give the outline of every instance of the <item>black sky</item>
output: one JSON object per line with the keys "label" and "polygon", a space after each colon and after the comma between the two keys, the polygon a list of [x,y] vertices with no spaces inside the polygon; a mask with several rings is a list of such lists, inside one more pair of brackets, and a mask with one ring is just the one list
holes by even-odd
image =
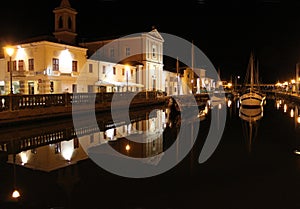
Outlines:
{"label": "black sky", "polygon": [[[72,6],[78,11],[77,20],[77,30],[79,39],[94,38],[143,32],[151,30],[152,25],[155,25],[158,31],[178,36],[194,43],[209,58],[216,68],[220,69],[222,79],[229,79],[231,75],[243,75],[246,71],[250,52],[254,51],[259,61],[261,80],[265,82],[274,82],[289,79],[295,76],[295,64],[300,61],[300,1],[260,0],[255,1],[241,0],[213,0],[179,1],[144,1],[116,0],[112,1],[92,0],[69,0]],[[49,0],[39,1],[33,0],[21,1],[17,0],[8,2],[0,8],[0,38],[3,43],[11,39],[18,40],[41,35],[51,35],[54,28],[54,16],[52,10],[60,4],[60,0]]]}

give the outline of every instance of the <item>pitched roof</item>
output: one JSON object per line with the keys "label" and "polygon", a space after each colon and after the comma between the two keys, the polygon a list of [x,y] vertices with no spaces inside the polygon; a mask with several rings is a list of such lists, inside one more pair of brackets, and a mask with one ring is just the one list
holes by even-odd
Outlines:
{"label": "pitched roof", "polygon": [[60,7],[65,8],[71,8],[71,4],[70,6],[69,0],[62,0],[60,6]]}

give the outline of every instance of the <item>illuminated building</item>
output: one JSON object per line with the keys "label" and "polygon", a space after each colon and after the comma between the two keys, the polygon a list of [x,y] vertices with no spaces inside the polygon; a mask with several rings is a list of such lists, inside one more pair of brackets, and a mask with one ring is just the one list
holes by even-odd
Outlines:
{"label": "illuminated building", "polygon": [[[168,72],[164,72],[163,65],[163,45],[164,41],[157,29],[153,27],[150,32],[134,34],[113,39],[102,39],[95,41],[90,41],[86,40],[81,43],[77,43],[76,22],[77,11],[71,6],[68,0],[62,0],[59,6],[53,10],[55,22],[53,36],[47,36],[37,37],[10,45],[15,49],[12,57],[4,52],[3,56],[0,60],[0,94],[8,94],[12,83],[13,94],[44,94],[70,92],[116,92],[150,90],[158,90],[165,91],[171,94],[178,92],[178,88],[170,85],[180,85],[174,83],[173,74]],[[10,83],[9,61],[11,57],[12,63],[12,81]],[[180,92],[185,93],[182,89]]]}

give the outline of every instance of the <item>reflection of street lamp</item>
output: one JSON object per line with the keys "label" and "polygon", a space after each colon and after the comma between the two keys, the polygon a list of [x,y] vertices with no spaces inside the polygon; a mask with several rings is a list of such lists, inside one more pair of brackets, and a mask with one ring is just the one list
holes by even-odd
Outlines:
{"label": "reflection of street lamp", "polygon": [[17,190],[16,185],[16,164],[15,166],[16,162],[15,164],[16,159],[16,155],[14,153],[13,156],[13,184],[14,190],[12,194],[12,198],[16,199],[20,197],[20,192]]}
{"label": "reflection of street lamp", "polygon": [[6,47],[6,52],[9,57],[9,64],[10,80],[10,94],[13,94],[12,79],[12,56],[14,52],[14,49],[11,47]]}
{"label": "reflection of street lamp", "polygon": [[127,156],[129,156],[129,152],[131,148],[129,144],[128,143],[125,147],[126,153],[127,151]]}

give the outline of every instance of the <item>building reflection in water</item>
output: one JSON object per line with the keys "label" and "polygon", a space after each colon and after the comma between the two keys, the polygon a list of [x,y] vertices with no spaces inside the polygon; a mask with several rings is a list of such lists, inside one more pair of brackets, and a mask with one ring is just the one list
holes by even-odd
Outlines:
{"label": "building reflection in water", "polygon": [[[24,131],[14,135],[15,138],[5,140],[0,146],[1,150],[8,153],[8,163],[13,163],[13,155],[16,154],[16,164],[27,168],[49,172],[68,166],[89,158],[88,153],[100,146],[110,146],[119,153],[125,156],[142,159],[148,157],[148,163],[154,164],[158,163],[164,151],[166,150],[175,142],[180,129],[181,120],[180,113],[170,108],[162,108],[164,109],[146,110],[132,113],[129,123],[124,121],[120,121],[113,123],[110,117],[101,116],[98,122],[98,126],[91,126],[88,122],[80,129],[75,131],[71,120],[63,123],[54,128],[50,128],[49,124],[43,124],[45,128],[39,127],[33,132],[31,128],[24,132]],[[194,120],[204,119],[207,113],[207,109],[204,109],[199,115],[194,117]],[[6,133],[2,138],[10,135]]]}

